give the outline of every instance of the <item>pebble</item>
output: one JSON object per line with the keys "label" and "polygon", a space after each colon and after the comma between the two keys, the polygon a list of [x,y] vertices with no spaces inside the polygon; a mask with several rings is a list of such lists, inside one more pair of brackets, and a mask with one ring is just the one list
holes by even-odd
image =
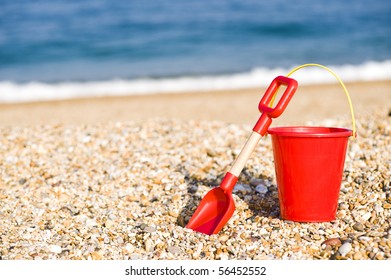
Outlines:
{"label": "pebble", "polygon": [[172,217],[177,217],[178,215],[179,214],[174,211],[169,211],[168,214]]}
{"label": "pebble", "polygon": [[94,260],[101,260],[103,259],[103,255],[102,251],[98,250],[100,251],[95,251],[91,253],[91,258]]}
{"label": "pebble", "polygon": [[152,240],[151,239],[147,239],[145,242],[145,248],[146,252],[151,252],[154,248],[154,244]]}
{"label": "pebble", "polygon": [[50,245],[49,249],[50,251],[50,252],[58,254],[62,252],[62,248],[60,246],[56,245]]}
{"label": "pebble", "polygon": [[140,226],[140,229],[143,230],[148,227],[148,225],[144,223],[143,222]]}
{"label": "pebble", "polygon": [[132,253],[135,251],[135,247],[131,244],[129,243],[127,244],[126,244],[125,248],[127,252],[131,254]]}
{"label": "pebble", "polygon": [[147,232],[151,233],[156,231],[156,228],[152,226],[148,226],[144,228],[144,231]]}
{"label": "pebble", "polygon": [[338,238],[331,238],[326,240],[321,244],[329,245],[334,247],[335,246],[340,246],[341,244],[341,240]]}
{"label": "pebble", "polygon": [[364,226],[360,223],[355,223],[353,226],[353,228],[357,231],[364,231]]}
{"label": "pebble", "polygon": [[355,252],[353,256],[353,259],[356,260],[361,260],[363,257],[361,252],[359,251],[357,252]]}
{"label": "pebble", "polygon": [[223,235],[220,235],[218,239],[220,240],[218,241],[224,242],[228,240],[229,238],[230,237],[226,234],[221,234]]}
{"label": "pebble", "polygon": [[264,180],[259,178],[251,178],[250,180],[250,184],[255,187],[261,184],[264,184]]}
{"label": "pebble", "polygon": [[193,254],[193,257],[197,259],[201,255],[202,251],[202,250],[204,246],[202,243],[198,243],[196,246],[196,249]]}
{"label": "pebble", "polygon": [[315,235],[314,234],[312,238],[315,240],[320,240],[321,239],[320,235],[316,234]]}
{"label": "pebble", "polygon": [[268,192],[268,188],[265,186],[261,184],[260,184],[256,186],[255,191],[261,194],[266,194]]}
{"label": "pebble", "polygon": [[180,247],[176,246],[169,246],[168,248],[168,252],[172,253],[173,254],[180,254],[182,251]]}
{"label": "pebble", "polygon": [[385,203],[384,205],[383,203],[383,208],[386,209],[391,209],[391,204],[389,203]]}
{"label": "pebble", "polygon": [[263,235],[269,235],[269,232],[266,230],[268,229],[262,228],[258,231],[258,234],[262,236]]}
{"label": "pebble", "polygon": [[302,238],[307,241],[310,242],[312,242],[312,239],[308,236],[303,236]]}
{"label": "pebble", "polygon": [[226,254],[221,253],[220,255],[219,253],[220,260],[229,260],[229,256]]}
{"label": "pebble", "polygon": [[252,190],[250,186],[245,184],[236,184],[233,191],[236,192],[250,192]]}
{"label": "pebble", "polygon": [[[158,259],[198,260],[233,259],[328,259],[338,251],[336,258],[349,259],[391,259],[389,238],[391,234],[389,211],[390,146],[391,125],[378,110],[356,118],[359,137],[350,141],[342,181],[343,189],[339,196],[337,215],[334,221],[322,223],[301,223],[281,220],[271,141],[267,138],[260,142],[241,175],[233,195],[236,209],[231,219],[217,235],[207,236],[184,227],[194,212],[200,201],[211,188],[218,185],[248,136],[251,126],[202,121],[182,121],[162,119],[82,125],[60,125],[0,127],[0,169],[0,185],[7,186],[0,190],[2,206],[0,212],[0,253],[3,260],[28,259],[139,259],[143,260]],[[335,120],[335,126],[346,127],[350,120]]]}
{"label": "pebble", "polygon": [[366,221],[370,219],[372,215],[370,214],[372,213],[368,212],[366,213],[362,216],[362,218],[365,222]]}
{"label": "pebble", "polygon": [[341,255],[342,256],[344,257],[345,256],[351,251],[352,247],[351,243],[347,242],[341,245],[341,246],[338,250],[338,251]]}

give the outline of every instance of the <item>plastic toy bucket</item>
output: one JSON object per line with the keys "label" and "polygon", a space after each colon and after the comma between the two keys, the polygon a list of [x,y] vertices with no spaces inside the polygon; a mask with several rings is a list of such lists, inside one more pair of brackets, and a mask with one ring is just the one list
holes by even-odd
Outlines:
{"label": "plastic toy bucket", "polygon": [[268,133],[271,134],[280,206],[281,217],[286,220],[305,222],[321,222],[330,221],[335,219],[344,165],[348,139],[352,134],[351,130],[342,128],[312,127],[298,126],[300,127],[279,127],[269,129]]}
{"label": "plastic toy bucket", "polygon": [[349,137],[353,135],[356,136],[353,110],[349,95],[341,80],[338,78],[344,88],[349,100],[353,121],[353,130],[343,128],[299,126],[269,128],[268,133],[271,135],[280,207],[280,213],[282,219],[300,222],[323,222],[335,220],[338,203],[340,187],[341,183]]}

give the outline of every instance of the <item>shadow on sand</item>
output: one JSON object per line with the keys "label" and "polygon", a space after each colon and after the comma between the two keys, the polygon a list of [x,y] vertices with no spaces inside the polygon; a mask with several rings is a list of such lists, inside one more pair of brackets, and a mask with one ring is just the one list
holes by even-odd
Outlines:
{"label": "shadow on sand", "polygon": [[[259,174],[259,179],[254,180],[254,175],[249,174],[248,170],[245,168],[242,172],[237,184],[246,186],[245,190],[234,190],[233,193],[246,203],[253,214],[249,219],[252,221],[258,216],[263,217],[278,218],[280,214],[279,208],[279,204],[276,185],[269,183],[272,182],[272,178],[260,175]],[[206,195],[207,191],[203,194],[197,194],[198,188],[199,185],[207,186],[211,189],[219,186],[224,176],[224,174],[213,180],[196,178],[188,173],[190,172],[181,167],[181,173],[186,175],[184,178],[187,185],[187,193],[189,198],[185,206],[181,210],[177,218],[177,226],[185,227],[202,199]],[[259,194],[255,189],[257,185],[263,185],[268,186],[268,191],[264,194]]]}

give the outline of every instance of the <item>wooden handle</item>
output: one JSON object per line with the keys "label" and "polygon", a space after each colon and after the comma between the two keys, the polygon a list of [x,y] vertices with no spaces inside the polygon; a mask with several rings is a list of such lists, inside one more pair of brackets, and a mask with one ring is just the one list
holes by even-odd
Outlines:
{"label": "wooden handle", "polygon": [[245,165],[246,162],[254,150],[260,140],[262,136],[258,133],[254,131],[253,131],[242,149],[239,155],[232,166],[229,172],[237,177],[239,177],[240,174]]}

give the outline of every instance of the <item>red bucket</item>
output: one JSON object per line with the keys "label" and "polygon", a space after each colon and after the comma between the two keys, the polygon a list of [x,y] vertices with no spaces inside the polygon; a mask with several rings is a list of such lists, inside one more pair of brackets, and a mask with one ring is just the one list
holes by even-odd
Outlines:
{"label": "red bucket", "polygon": [[313,66],[323,68],[333,75],[339,82],[344,90],[349,103],[352,119],[353,130],[341,128],[296,126],[292,127],[281,127],[271,128],[267,131],[271,136],[272,140],[276,177],[279,197],[281,217],[286,220],[302,222],[324,222],[334,220],[336,216],[339,194],[349,136],[356,136],[355,120],[352,103],[348,92],[341,79],[330,69],[320,64],[304,64],[293,69],[287,76],[305,67]]}
{"label": "red bucket", "polygon": [[352,130],[341,128],[317,127],[297,126],[295,127],[281,127],[271,128],[267,131],[271,136],[274,156],[276,177],[278,188],[281,215],[282,219],[301,222],[323,222],[335,220],[341,182],[349,136],[352,136]]}

